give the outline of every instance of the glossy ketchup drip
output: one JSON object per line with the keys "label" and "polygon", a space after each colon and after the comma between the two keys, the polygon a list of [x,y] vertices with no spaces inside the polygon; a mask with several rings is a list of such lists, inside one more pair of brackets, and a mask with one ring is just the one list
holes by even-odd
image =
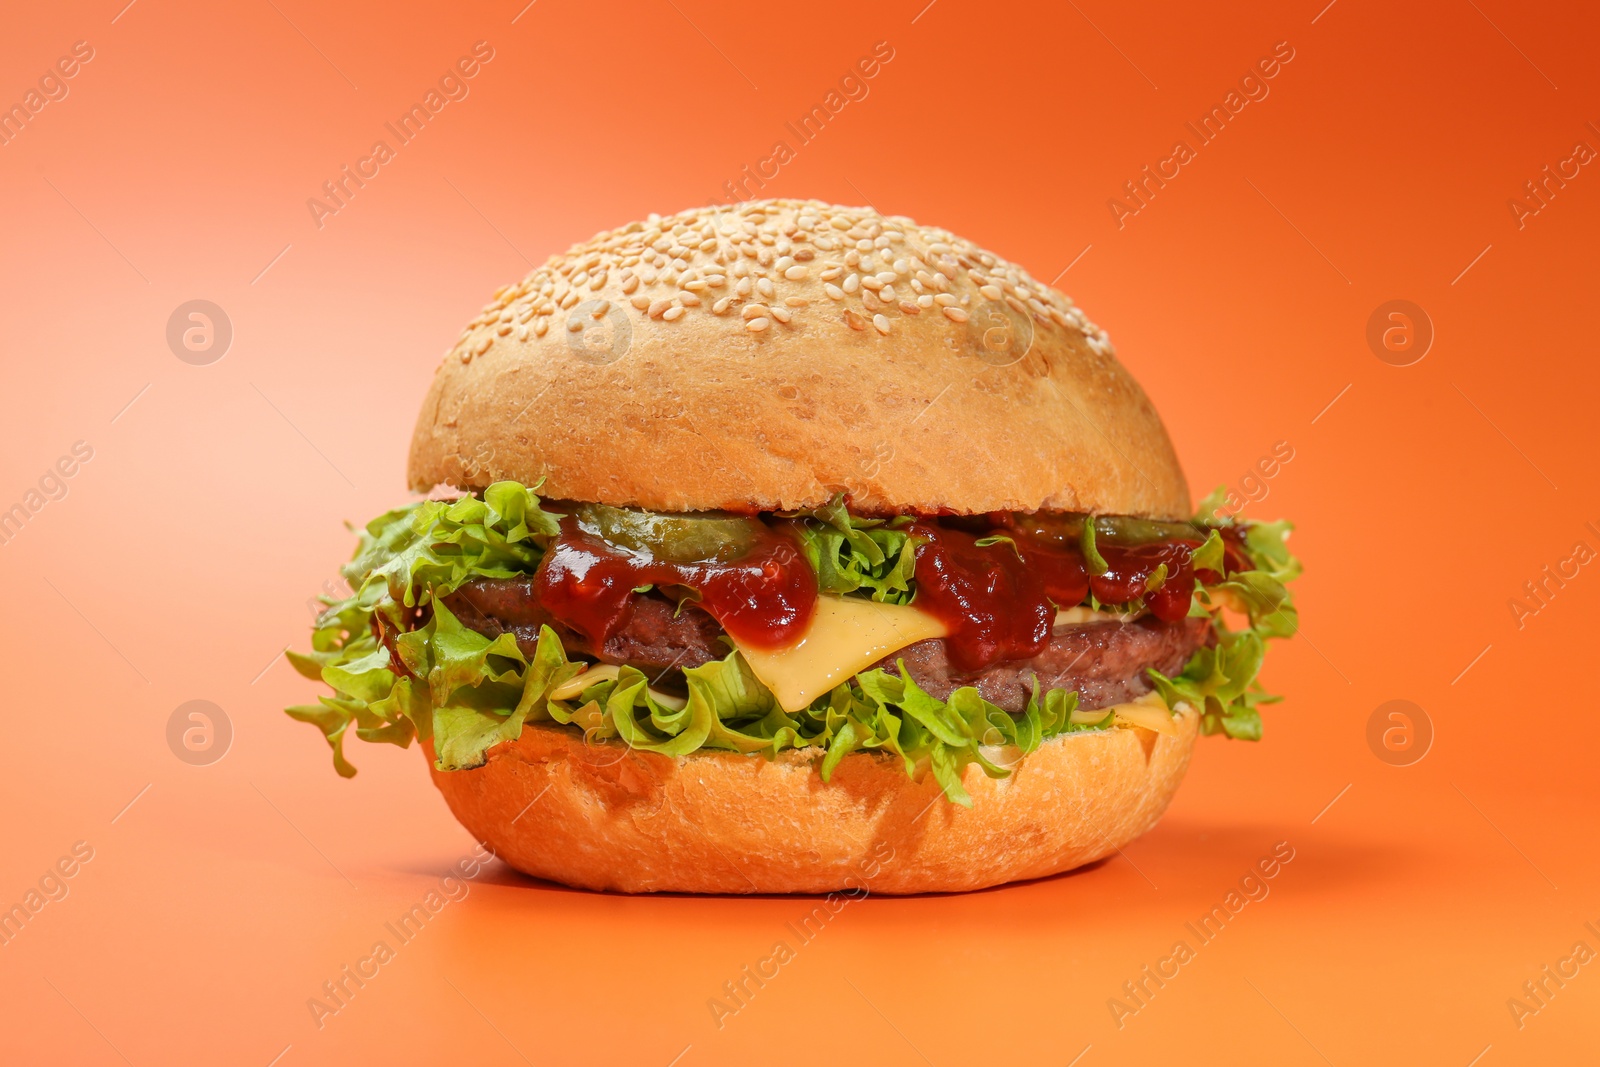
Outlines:
{"label": "glossy ketchup drip", "polygon": [[[1159,619],[1170,622],[1183,618],[1188,612],[1194,584],[1191,543],[1167,542],[1130,546],[1100,544],[1096,548],[1109,567],[1104,573],[1089,578],[1089,589],[1099,601],[1106,604],[1124,604],[1142,598],[1147,608]],[[1146,585],[1163,564],[1166,568],[1165,578],[1157,589],[1150,591]]]}
{"label": "glossy ketchup drip", "polygon": [[[1154,617],[1171,623],[1188,615],[1196,573],[1191,559],[1202,538],[1180,539],[1136,545],[1117,545],[1101,539],[1096,548],[1108,569],[1099,575],[1091,575],[1080,547],[1055,539],[1031,536],[1007,522],[997,521],[995,531],[1013,539],[980,546],[981,534],[923,522],[912,525],[907,532],[924,540],[916,555],[917,605],[944,621],[951,631],[946,644],[952,664],[962,671],[978,671],[1000,660],[1028,658],[1042,651],[1050,634],[1056,608],[1070,608],[1083,603],[1091,592],[1102,605],[1117,606],[1141,600]],[[1250,568],[1243,550],[1243,529],[1222,528],[1227,573]],[[1167,572],[1154,590],[1147,587],[1163,564]],[[1207,582],[1218,582],[1224,576],[1208,570],[1200,573]]]}
{"label": "glossy ketchup drip", "polygon": [[1045,593],[1054,604],[1061,607],[1076,606],[1085,600],[1090,590],[1090,579],[1081,553],[1077,548],[1048,543],[1018,536],[1016,540],[1017,547],[1030,571],[1043,586]]}
{"label": "glossy ketchup drip", "polygon": [[599,645],[628,622],[636,587],[680,585],[699,591],[699,604],[739,643],[758,648],[781,648],[799,639],[811,617],[817,594],[816,577],[790,536],[765,526],[745,552],[734,560],[674,562],[624,550],[580,528],[571,515],[561,520],[561,534],[548,550],[535,576],[539,600],[554,617]]}
{"label": "glossy ketchup drip", "polygon": [[916,605],[943,621],[950,631],[946,644],[949,660],[960,671],[977,671],[997,661],[1029,658],[1044,650],[1049,638],[1055,612],[1043,586],[1008,542],[978,546],[979,535],[926,523],[915,523],[906,529],[911,536],[923,539],[916,552],[915,575],[917,583]]}

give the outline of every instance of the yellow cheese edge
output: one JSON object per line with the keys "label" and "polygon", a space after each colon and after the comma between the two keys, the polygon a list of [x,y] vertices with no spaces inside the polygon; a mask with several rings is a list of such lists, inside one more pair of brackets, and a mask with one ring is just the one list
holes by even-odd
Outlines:
{"label": "yellow cheese edge", "polygon": [[810,624],[798,642],[778,650],[753,649],[734,642],[753,673],[769,689],[786,711],[795,712],[886,656],[918,641],[948,635],[946,624],[914,606],[884,604],[858,598],[843,598],[823,595],[818,598]]}
{"label": "yellow cheese edge", "polygon": [[[1115,715],[1113,727],[1139,727],[1170,736],[1178,734],[1174,716],[1158,693],[1153,691],[1133,701],[1104,708],[1075,710],[1070,719],[1077,724],[1103,721],[1109,711]],[[1021,750],[1013,745],[987,745],[979,748],[985,758],[1002,767],[1014,768],[1023,757]],[[1186,702],[1178,702],[1176,714],[1192,714],[1194,709]]]}
{"label": "yellow cheese edge", "polygon": [[[1142,727],[1158,733],[1175,736],[1178,730],[1174,717],[1174,711],[1169,710],[1159,692],[1153,691],[1133,701],[1096,710],[1086,713],[1103,719],[1107,709],[1116,715],[1115,725],[1130,725]],[[1182,714],[1192,710],[1186,702],[1179,702],[1176,712]]]}

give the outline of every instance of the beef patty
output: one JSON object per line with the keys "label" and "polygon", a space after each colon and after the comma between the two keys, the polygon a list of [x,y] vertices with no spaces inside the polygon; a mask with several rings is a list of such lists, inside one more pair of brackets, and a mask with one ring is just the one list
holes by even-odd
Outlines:
{"label": "beef patty", "polygon": [[[1146,670],[1152,668],[1169,675],[1179,672],[1190,656],[1210,639],[1210,620],[1191,617],[1168,623],[1148,616],[1132,622],[1096,622],[1056,627],[1045,650],[1030,659],[1000,662],[974,674],[956,671],[950,664],[944,639],[930,639],[911,644],[874,665],[892,670],[902,660],[914,683],[941,700],[959,686],[975,686],[985,699],[1014,714],[1024,710],[1036,678],[1041,691],[1060,687],[1078,692],[1080,708],[1101,708],[1134,699],[1153,689]],[[681,670],[724,658],[731,647],[715,619],[690,603],[682,608],[655,591],[635,598],[626,622],[601,646],[553,619],[538,601],[531,578],[477,579],[465,584],[442,601],[463,624],[490,638],[511,632],[526,655],[532,656],[541,625],[550,625],[570,653],[614,664],[635,666],[660,682],[673,680]]]}

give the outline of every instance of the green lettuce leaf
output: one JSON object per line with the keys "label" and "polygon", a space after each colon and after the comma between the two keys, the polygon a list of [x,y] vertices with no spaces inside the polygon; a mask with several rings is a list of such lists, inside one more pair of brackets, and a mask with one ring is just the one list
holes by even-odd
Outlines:
{"label": "green lettuce leaf", "polygon": [[[1207,734],[1222,733],[1234,739],[1259,740],[1262,726],[1257,706],[1282,699],[1263,691],[1257,679],[1263,662],[1267,639],[1292,637],[1299,627],[1298,613],[1286,584],[1301,574],[1301,564],[1286,546],[1293,525],[1287,522],[1250,523],[1244,526],[1244,547],[1253,569],[1233,572],[1217,586],[1196,585],[1190,615],[1210,615],[1212,606],[1236,606],[1248,617],[1248,627],[1232,632],[1218,620],[1216,646],[1199,649],[1172,679],[1152,669],[1148,672],[1170,710],[1185,702],[1201,713],[1201,731]],[[1195,556],[1196,567],[1222,571],[1223,546],[1217,529],[1237,525],[1233,517],[1217,518],[1213,512],[1227,492],[1224,486],[1201,502],[1194,522],[1212,530]]]}
{"label": "green lettuce leaf", "polygon": [[347,582],[359,592],[381,582],[397,604],[414,607],[450,593],[471,577],[511,577],[533,571],[542,556],[544,544],[559,533],[558,516],[542,511],[536,489],[505,481],[488,486],[481,499],[467,495],[451,502],[430,500],[386,513],[366,525],[355,557],[341,571]]}
{"label": "green lettuce leaf", "polygon": [[852,516],[846,508],[842,496],[837,496],[829,505],[807,512],[787,514],[794,518],[804,554],[817,576],[820,592],[842,595],[863,591],[875,601],[903,605],[912,599],[916,540],[901,528],[910,520],[881,520]]}

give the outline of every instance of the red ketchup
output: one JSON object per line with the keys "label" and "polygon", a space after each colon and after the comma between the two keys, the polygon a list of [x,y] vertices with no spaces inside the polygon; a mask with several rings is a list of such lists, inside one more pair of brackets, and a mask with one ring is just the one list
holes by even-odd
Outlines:
{"label": "red ketchup", "polygon": [[[1135,545],[1117,545],[1101,539],[1096,548],[1108,569],[1092,576],[1080,547],[1051,538],[1031,536],[1006,520],[994,516],[996,533],[1013,539],[980,546],[983,535],[921,521],[907,528],[910,534],[925,539],[916,556],[917,605],[939,618],[951,630],[946,645],[951,663],[960,671],[975,672],[1003,660],[1025,659],[1042,652],[1049,638],[1056,609],[1076,607],[1092,593],[1101,604],[1116,606],[1141,601],[1156,618],[1172,623],[1187,616],[1196,575],[1191,557],[1202,542],[1201,536]],[[1251,566],[1243,550],[1243,528],[1222,528],[1226,571],[1230,573]],[[1201,574],[1208,582],[1220,581],[1223,576],[1207,570]],[[1165,576],[1153,590],[1148,587],[1163,565]]]}
{"label": "red ketchup", "polygon": [[766,526],[741,557],[728,561],[671,562],[622,549],[582,529],[571,516],[561,519],[561,535],[548,549],[535,577],[539,599],[557,620],[587,636],[597,647],[628,622],[636,587],[648,585],[683,585],[699,591],[699,604],[739,643],[758,648],[781,648],[797,641],[810,621],[817,596],[817,579],[797,546],[787,535]]}
{"label": "red ketchup", "polygon": [[[1109,567],[1104,573],[1089,578],[1089,589],[1101,603],[1117,605],[1143,599],[1146,606],[1158,619],[1170,622],[1183,618],[1189,610],[1194,583],[1194,573],[1191,557],[1197,541],[1156,543],[1132,546],[1099,544],[1096,549]],[[1147,584],[1163,564],[1167,570],[1159,587],[1152,591],[1147,589]]]}
{"label": "red ketchup", "polygon": [[951,664],[961,671],[978,671],[997,661],[1030,658],[1044,650],[1051,634],[1055,611],[1042,583],[1007,542],[978,546],[978,535],[921,521],[906,528],[909,535],[925,540],[916,550],[915,576],[917,583],[916,604],[945,623],[950,632],[945,644]]}

